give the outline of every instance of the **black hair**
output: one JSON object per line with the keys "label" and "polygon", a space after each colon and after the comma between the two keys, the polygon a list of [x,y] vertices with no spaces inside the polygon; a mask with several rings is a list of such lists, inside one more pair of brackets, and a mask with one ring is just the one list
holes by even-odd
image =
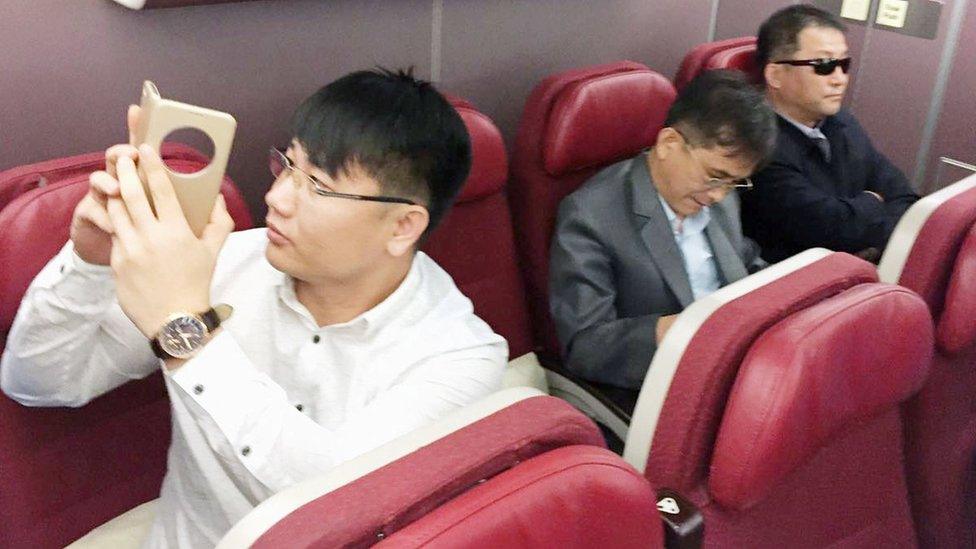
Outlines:
{"label": "black hair", "polygon": [[728,70],[709,70],[701,73],[682,90],[668,112],[665,125],[676,129],[686,138],[691,146],[708,148],[716,146],[733,149],[742,154],[746,154],[761,164],[770,157],[776,145],[777,127],[775,115],[761,90],[749,82],[743,72]]}
{"label": "black hair", "polygon": [[425,236],[436,226],[460,190],[469,172],[471,161],[470,139],[465,126],[456,110],[430,83],[413,77],[412,69],[395,71],[378,68],[374,70],[353,72],[325,86],[304,101],[295,112],[292,123],[293,135],[303,147],[310,161],[333,177],[354,167],[360,168],[378,181],[383,194],[408,198],[426,206],[430,219]]}
{"label": "black hair", "polygon": [[793,54],[799,49],[798,39],[800,32],[809,27],[817,27],[830,28],[846,33],[846,28],[839,18],[832,14],[812,5],[806,4],[796,4],[781,9],[772,14],[760,27],[757,34],[757,41],[756,62],[761,71],[773,59],[787,58]]}

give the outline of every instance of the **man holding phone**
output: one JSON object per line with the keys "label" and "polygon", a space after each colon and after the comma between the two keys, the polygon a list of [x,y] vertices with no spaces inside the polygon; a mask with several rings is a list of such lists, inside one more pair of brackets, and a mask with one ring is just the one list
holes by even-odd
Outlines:
{"label": "man holding phone", "polygon": [[[231,234],[233,224],[220,197],[200,238],[190,230],[161,160],[152,148],[121,145],[107,150],[107,170],[91,175],[91,190],[74,211],[70,242],[39,274],[26,294],[9,337],[0,372],[4,393],[28,406],[80,406],[131,379],[145,377],[161,367],[173,409],[173,436],[166,475],[148,536],[137,539],[150,547],[212,547],[237,520],[266,498],[499,389],[507,357],[506,342],[474,315],[471,304],[442,269],[416,248],[446,212],[466,177],[471,159],[468,135],[454,108],[429,84],[402,72],[366,71],[346,75],[306,99],[294,115],[293,138],[287,149],[268,152],[274,182],[267,196],[267,228]],[[157,211],[153,216],[138,171],[143,171]],[[139,108],[130,108],[130,129],[138,123]]]}

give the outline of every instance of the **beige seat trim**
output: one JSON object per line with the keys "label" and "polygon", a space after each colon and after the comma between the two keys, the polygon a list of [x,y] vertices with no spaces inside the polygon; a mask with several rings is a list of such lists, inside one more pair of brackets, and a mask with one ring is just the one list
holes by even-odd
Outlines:
{"label": "beige seat trim", "polygon": [[549,393],[553,396],[564,400],[583,413],[594,421],[607,427],[622,441],[626,439],[628,424],[617,416],[613,411],[590,392],[572,380],[552,370],[546,370],[545,372]]}
{"label": "beige seat trim", "polygon": [[355,458],[339,465],[326,474],[303,482],[282,491],[261,503],[233,527],[219,542],[217,549],[243,548],[249,547],[269,529],[287,515],[313,500],[438,440],[464,427],[525,399],[543,395],[542,391],[529,387],[518,387],[501,390],[471,405],[462,408],[432,424],[414,431]]}
{"label": "beige seat trim", "polygon": [[545,393],[549,394],[549,388],[546,376],[546,372],[540,363],[537,356],[534,352],[529,352],[510,361],[503,377],[502,388],[523,387],[533,387]]}
{"label": "beige seat trim", "polygon": [[919,200],[908,209],[897,224],[887,245],[878,267],[879,278],[883,282],[894,284],[898,284],[910,254],[922,229],[932,214],[945,202],[962,193],[976,187],[976,173],[927,196]]}

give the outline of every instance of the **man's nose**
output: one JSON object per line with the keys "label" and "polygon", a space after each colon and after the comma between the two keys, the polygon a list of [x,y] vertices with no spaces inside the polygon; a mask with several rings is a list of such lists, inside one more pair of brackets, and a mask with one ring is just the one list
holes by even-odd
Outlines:
{"label": "man's nose", "polygon": [[728,192],[728,188],[724,186],[713,188],[706,193],[709,199],[709,205],[717,203],[724,199]]}
{"label": "man's nose", "polygon": [[273,209],[286,215],[293,209],[294,199],[298,184],[290,173],[284,172],[276,178],[271,187],[265,195],[265,201],[269,208]]}
{"label": "man's nose", "polygon": [[830,83],[835,86],[838,86],[846,84],[850,76],[846,73],[838,66],[834,70],[828,78],[830,79]]}

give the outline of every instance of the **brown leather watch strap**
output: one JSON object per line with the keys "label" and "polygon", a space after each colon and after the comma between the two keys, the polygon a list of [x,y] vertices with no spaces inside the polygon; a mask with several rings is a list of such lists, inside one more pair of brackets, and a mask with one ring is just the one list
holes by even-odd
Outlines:
{"label": "brown leather watch strap", "polygon": [[[233,310],[229,305],[223,304],[218,304],[204,312],[196,315],[203,323],[209,333],[212,334],[220,325],[222,321],[227,319]],[[150,346],[155,356],[163,360],[174,358],[161,347],[158,336],[150,339]]]}
{"label": "brown leather watch strap", "polygon": [[174,357],[171,356],[163,350],[159,343],[158,338],[151,338],[150,343],[151,349],[156,357],[160,359],[165,360],[169,359]]}
{"label": "brown leather watch strap", "polygon": [[213,307],[198,315],[203,322],[209,332],[212,333],[220,326],[221,319],[214,307]]}

